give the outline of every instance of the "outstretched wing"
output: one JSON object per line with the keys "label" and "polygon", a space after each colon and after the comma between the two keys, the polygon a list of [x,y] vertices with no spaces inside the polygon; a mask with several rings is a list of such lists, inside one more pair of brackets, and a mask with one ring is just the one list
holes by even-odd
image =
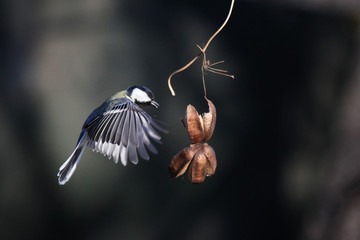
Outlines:
{"label": "outstretched wing", "polygon": [[167,132],[160,124],[159,122],[151,117],[136,104],[129,100],[116,104],[109,110],[95,117],[84,127],[88,132],[89,140],[87,145],[94,150],[114,159],[115,164],[120,159],[123,165],[127,165],[127,160],[135,164],[138,164],[138,155],[145,160],[149,160],[148,150],[157,155],[157,151],[152,142],[153,141],[160,143],[161,136],[159,135],[158,131]]}

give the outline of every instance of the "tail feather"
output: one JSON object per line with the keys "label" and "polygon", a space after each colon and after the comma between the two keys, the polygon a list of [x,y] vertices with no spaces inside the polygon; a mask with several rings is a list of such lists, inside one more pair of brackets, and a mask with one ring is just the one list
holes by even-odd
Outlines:
{"label": "tail feather", "polygon": [[58,182],[60,185],[64,185],[71,177],[74,172],[79,161],[81,157],[85,146],[86,138],[87,134],[88,133],[85,132],[81,133],[80,138],[77,145],[75,149],[71,155],[62,165],[59,169],[59,171],[57,175],[58,177]]}

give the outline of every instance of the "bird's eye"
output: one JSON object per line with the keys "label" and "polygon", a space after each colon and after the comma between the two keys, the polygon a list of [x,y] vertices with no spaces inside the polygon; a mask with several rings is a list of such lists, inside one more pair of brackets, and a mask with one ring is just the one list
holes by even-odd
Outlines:
{"label": "bird's eye", "polygon": [[148,97],[151,99],[155,98],[154,97],[152,93],[151,92],[147,92]]}

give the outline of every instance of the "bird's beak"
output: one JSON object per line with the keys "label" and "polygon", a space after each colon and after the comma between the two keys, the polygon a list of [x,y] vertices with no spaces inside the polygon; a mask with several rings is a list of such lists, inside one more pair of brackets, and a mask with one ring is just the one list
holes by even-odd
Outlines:
{"label": "bird's beak", "polygon": [[151,102],[151,106],[152,105],[157,108],[159,107],[159,105],[156,101],[152,100]]}

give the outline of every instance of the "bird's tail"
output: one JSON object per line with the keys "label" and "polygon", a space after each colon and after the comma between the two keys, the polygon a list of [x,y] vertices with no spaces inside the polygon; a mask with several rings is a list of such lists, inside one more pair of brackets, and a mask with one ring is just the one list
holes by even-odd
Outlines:
{"label": "bird's tail", "polygon": [[83,131],[80,135],[77,145],[75,149],[71,155],[62,165],[59,169],[59,171],[57,175],[58,177],[58,182],[60,185],[64,185],[71,177],[74,172],[79,161],[81,157],[85,146],[86,146],[86,142],[87,132]]}

